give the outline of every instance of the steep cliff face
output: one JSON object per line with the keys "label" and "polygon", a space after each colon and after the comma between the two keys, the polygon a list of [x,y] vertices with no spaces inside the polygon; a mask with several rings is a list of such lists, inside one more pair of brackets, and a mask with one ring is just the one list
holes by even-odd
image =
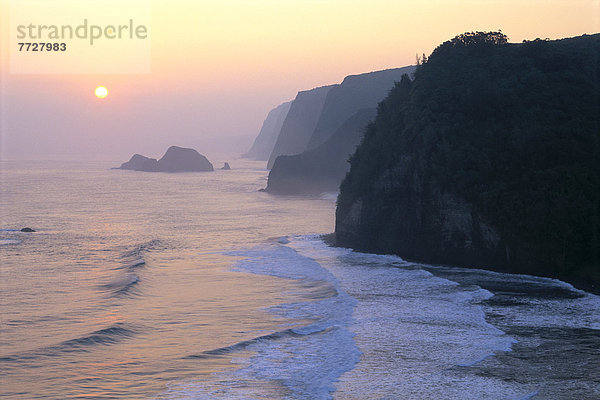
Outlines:
{"label": "steep cliff face", "polygon": [[358,111],[342,124],[334,134],[326,142],[314,149],[306,151],[298,155],[278,157],[269,175],[267,191],[272,193],[285,194],[311,194],[338,190],[340,183],[350,168],[348,161],[350,155],[354,152],[362,137],[364,130],[370,121],[374,120],[376,113],[375,107]]}
{"label": "steep cliff face", "polygon": [[562,279],[600,281],[600,34],[555,41],[536,41],[509,45],[500,33],[472,33],[459,36],[439,46],[426,63],[418,68],[413,82],[406,76],[379,106],[377,116],[351,160],[351,170],[342,183],[336,214],[336,239],[338,244],[365,251],[397,254],[405,258],[425,262],[480,267],[557,277]]}
{"label": "steep cliff face", "polygon": [[271,169],[277,157],[281,155],[291,155],[298,154],[304,151],[309,141],[322,110],[327,94],[335,85],[330,85],[299,92],[292,103],[284,121],[268,161],[267,168]]}
{"label": "steep cliff face", "polygon": [[267,161],[272,152],[285,119],[292,103],[291,101],[282,104],[270,111],[267,116],[258,135],[249,151],[241,156],[244,158],[248,158],[260,161]]}
{"label": "steep cliff face", "polygon": [[332,88],[328,93],[321,114],[306,149],[312,149],[319,146],[329,139],[346,120],[361,109],[370,108],[375,108],[379,102],[385,98],[395,83],[401,79],[402,75],[414,73],[415,66],[391,69],[355,75],[347,76],[340,85]]}
{"label": "steep cliff face", "polygon": [[497,231],[485,219],[472,204],[452,193],[446,192],[423,181],[416,171],[417,167],[415,158],[405,155],[395,166],[385,172],[373,183],[371,195],[357,197],[349,203],[340,202],[337,210],[336,229],[336,239],[338,244],[366,251],[383,253],[398,254],[406,258],[428,262],[455,265],[483,266],[495,259],[495,265],[510,270],[510,249],[502,241]]}
{"label": "steep cliff face", "polygon": [[360,141],[363,129],[374,117],[375,107],[389,92],[394,85],[405,74],[414,74],[415,66],[385,70],[346,77],[341,84],[334,87],[328,92],[321,114],[307,145],[307,150],[299,154],[278,157],[271,167],[267,189],[270,193],[289,194],[306,194],[338,190],[339,185],[349,168],[348,158]]}

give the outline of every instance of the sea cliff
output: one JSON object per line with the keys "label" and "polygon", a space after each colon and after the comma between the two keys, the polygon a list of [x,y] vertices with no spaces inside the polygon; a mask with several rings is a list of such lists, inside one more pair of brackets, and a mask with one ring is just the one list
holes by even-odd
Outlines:
{"label": "sea cliff", "polygon": [[292,102],[291,101],[281,104],[269,112],[261,128],[261,129],[252,146],[242,157],[253,159],[259,161],[267,161],[274,147]]}
{"label": "sea cliff", "polygon": [[352,168],[341,185],[336,214],[335,242],[339,245],[370,252],[397,254],[404,258],[423,262],[485,268],[547,276],[596,285],[600,282],[600,52],[600,34],[553,41],[538,40],[510,45],[503,34],[478,32],[461,35],[439,46],[416,71],[414,81],[406,75],[379,106],[377,115],[350,161]]}
{"label": "sea cliff", "polygon": [[400,68],[390,69],[348,76],[338,85],[333,86],[328,92],[319,117],[308,141],[304,145],[304,149],[296,148],[296,152],[281,152],[270,166],[271,170],[266,190],[272,193],[285,194],[309,194],[327,191],[337,191],[341,181],[349,169],[348,159],[360,142],[365,128],[374,117],[377,104],[385,98],[394,85],[405,74],[414,74],[415,66],[407,66]]}

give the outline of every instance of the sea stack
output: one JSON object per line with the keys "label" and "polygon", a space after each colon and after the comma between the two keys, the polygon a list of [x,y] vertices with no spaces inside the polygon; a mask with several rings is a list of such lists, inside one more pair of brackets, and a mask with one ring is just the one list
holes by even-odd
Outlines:
{"label": "sea stack", "polygon": [[190,148],[184,148],[176,146],[171,146],[160,160],[158,160],[158,172],[192,172],[213,171],[214,169],[212,164],[208,161],[206,157],[202,155],[195,150]]}
{"label": "sea stack", "polygon": [[129,161],[122,164],[118,169],[123,169],[141,171],[155,172],[158,171],[158,162],[156,159],[143,156],[139,154],[134,154]]}
{"label": "sea stack", "polygon": [[184,148],[176,146],[170,146],[162,158],[158,160],[140,155],[136,154],[127,162],[122,164],[118,169],[123,169],[150,172],[197,172],[214,171],[213,165],[209,162],[207,158],[193,149],[189,148]]}

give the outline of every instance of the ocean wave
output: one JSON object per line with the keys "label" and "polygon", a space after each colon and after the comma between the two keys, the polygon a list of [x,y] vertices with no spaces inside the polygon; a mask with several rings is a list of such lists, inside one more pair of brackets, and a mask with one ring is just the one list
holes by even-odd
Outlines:
{"label": "ocean wave", "polygon": [[336,201],[338,197],[339,193],[340,192],[322,192],[319,197],[321,200],[325,200]]}
{"label": "ocean wave", "polygon": [[139,282],[139,277],[134,274],[128,274],[116,278],[109,282],[100,286],[101,289],[105,290],[110,292],[111,296],[117,296],[128,295],[132,294],[132,290],[134,286]]}
{"label": "ocean wave", "polygon": [[84,336],[66,341],[56,347],[67,350],[72,349],[80,349],[88,346],[101,345],[112,345],[126,338],[133,336],[134,332],[121,324],[116,324],[110,327],[96,331]]}
{"label": "ocean wave", "polygon": [[141,243],[135,246],[131,249],[124,252],[121,256],[122,259],[143,259],[144,253],[148,252],[164,250],[166,248],[166,244],[159,239],[154,239]]}
{"label": "ocean wave", "polygon": [[215,349],[204,351],[201,354],[185,356],[184,359],[201,359],[218,357],[242,350],[260,342],[281,340],[287,338],[296,338],[311,335],[327,333],[334,328],[328,328],[317,331],[305,333],[297,332],[294,328],[288,329],[264,335],[227,346]]}
{"label": "ocean wave", "polygon": [[[375,394],[365,392],[375,384],[368,376],[382,376],[375,386],[384,389],[379,393],[388,398],[410,397],[414,388],[425,389],[424,383],[419,380],[420,373],[430,376],[433,371],[439,371],[435,378],[448,379],[447,384],[453,384],[456,366],[471,367],[500,352],[510,352],[516,340],[488,322],[482,304],[494,296],[493,292],[476,285],[466,285],[438,276],[436,269],[425,265],[412,263],[395,256],[361,253],[346,249],[329,247],[316,235],[292,237],[289,246],[304,256],[314,259],[335,275],[344,291],[359,301],[354,312],[350,331],[356,334],[355,340],[364,356],[358,364],[340,378],[344,384],[339,386],[336,398],[343,398],[350,393],[358,398],[381,398]],[[438,388],[432,388],[432,395],[417,398],[434,398],[433,393],[444,393],[443,385]],[[456,387],[457,394],[463,389]],[[418,349],[429,349],[426,353]]]}
{"label": "ocean wave", "polygon": [[287,236],[283,236],[278,239],[277,240],[278,243],[283,244],[289,244],[290,242]]}
{"label": "ocean wave", "polygon": [[555,299],[559,298],[568,299],[574,299],[584,297],[590,295],[587,292],[577,289],[570,284],[556,279],[523,274],[510,274],[483,269],[442,266],[432,266],[426,265],[425,268],[446,279],[459,281],[464,284],[471,284],[479,286],[492,292],[498,295],[508,294],[512,296],[523,297],[533,297],[539,299]]}
{"label": "ocean wave", "polygon": [[143,267],[147,264],[145,260],[140,258],[123,264],[113,269],[118,270],[132,270]]}
{"label": "ocean wave", "polygon": [[469,361],[462,362],[457,364],[457,366],[462,367],[471,367],[483,361],[489,357],[491,357],[495,355],[495,353],[491,352],[486,354],[485,354],[473,360]]}
{"label": "ocean wave", "polygon": [[[217,354],[243,349],[255,353],[250,359],[237,360],[242,367],[226,378],[248,383],[252,386],[262,386],[271,382],[280,382],[289,395],[284,398],[307,399],[321,399],[330,398],[337,380],[360,360],[360,353],[348,328],[352,321],[352,313],[357,302],[341,288],[335,276],[313,259],[305,256],[276,239],[265,246],[249,250],[230,252],[226,254],[244,258],[235,264],[233,270],[294,280],[297,288],[290,294],[299,301],[268,307],[269,312],[285,320],[312,321],[304,325],[281,331],[228,347],[216,350]],[[225,392],[228,398],[244,398],[244,393],[232,388]],[[204,389],[199,389],[194,392],[198,398],[211,398],[200,396]]]}
{"label": "ocean wave", "polygon": [[100,345],[104,346],[116,344],[125,339],[132,337],[136,332],[120,322],[109,327],[95,331],[79,337],[61,342],[55,345],[49,346],[26,352],[0,357],[0,362],[24,362],[34,360],[40,357],[53,357],[63,353],[84,352],[88,352],[90,347]]}
{"label": "ocean wave", "polygon": [[539,394],[539,391],[535,391],[533,392],[528,394],[522,397],[520,397],[516,400],[528,400],[532,399]]}

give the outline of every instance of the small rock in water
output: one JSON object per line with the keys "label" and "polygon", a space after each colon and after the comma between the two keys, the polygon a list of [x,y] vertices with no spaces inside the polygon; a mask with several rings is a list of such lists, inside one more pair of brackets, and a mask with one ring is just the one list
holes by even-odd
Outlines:
{"label": "small rock in water", "polygon": [[223,167],[220,169],[225,170],[230,170],[231,168],[229,164],[227,163],[229,162],[225,162]]}
{"label": "small rock in water", "polygon": [[23,228],[19,231],[24,232],[37,232],[34,229],[27,227]]}

